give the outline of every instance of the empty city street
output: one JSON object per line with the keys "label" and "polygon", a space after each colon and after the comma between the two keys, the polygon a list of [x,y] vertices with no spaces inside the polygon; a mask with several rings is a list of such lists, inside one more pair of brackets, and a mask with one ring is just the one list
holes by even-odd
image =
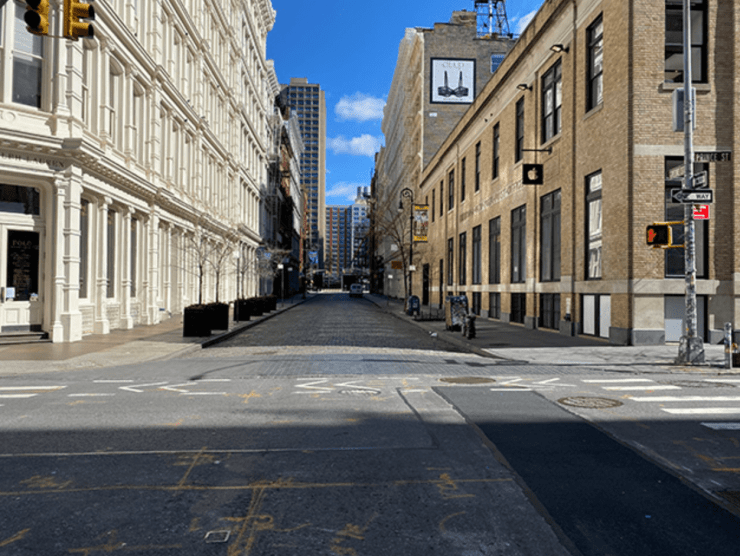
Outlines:
{"label": "empty city street", "polygon": [[[740,487],[737,465],[738,430],[708,427],[700,407],[738,407],[740,381],[731,378],[671,382],[668,378],[563,366],[526,365],[449,350],[449,345],[366,299],[350,299],[346,293],[321,293],[225,342],[179,359],[127,366],[31,375],[10,375],[0,379],[1,457],[0,555],[104,554],[265,556],[338,554],[471,555],[734,555],[740,520],[716,502],[726,499],[728,509]],[[650,403],[659,394],[678,402]]]}

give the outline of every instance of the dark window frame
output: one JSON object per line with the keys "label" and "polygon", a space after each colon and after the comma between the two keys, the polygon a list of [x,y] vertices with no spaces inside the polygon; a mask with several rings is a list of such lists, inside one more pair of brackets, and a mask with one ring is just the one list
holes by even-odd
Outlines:
{"label": "dark window frame", "polygon": [[454,177],[455,171],[453,168],[448,175],[448,211],[453,209],[455,205]]}
{"label": "dark window frame", "polygon": [[511,211],[511,283],[526,283],[526,257],[527,253],[526,238],[526,204],[516,208]]}
{"label": "dark window frame", "polygon": [[481,178],[480,177],[481,170],[480,166],[481,150],[481,142],[479,141],[475,147],[475,184],[474,189],[477,193],[480,189]]}
{"label": "dark window frame", "polygon": [[471,257],[472,269],[471,283],[474,285],[478,285],[482,283],[482,226],[479,225],[473,228],[472,233]]}
{"label": "dark window frame", "polygon": [[466,159],[464,156],[461,161],[461,170],[460,201],[461,203],[465,201],[466,195]]}
{"label": "dark window frame", "polygon": [[540,281],[545,282],[559,281],[561,277],[561,189],[540,197]]}
{"label": "dark window frame", "polygon": [[463,232],[459,234],[459,254],[458,252],[459,261],[458,276],[459,280],[458,285],[466,285],[467,277],[467,232]]}
{"label": "dark window frame", "polygon": [[499,176],[500,166],[500,128],[499,123],[496,123],[493,128],[493,144],[492,149],[493,153],[492,174],[492,180],[496,180]]}
{"label": "dark window frame", "polygon": [[[586,255],[585,276],[585,280],[601,280],[603,275],[603,178],[602,171],[600,170],[586,176],[586,197],[585,216],[584,220],[585,226]],[[598,235],[592,234],[591,225],[591,204],[599,201],[599,213],[600,227]],[[595,269],[592,257],[593,246],[598,245],[598,273],[592,272]],[[592,191],[592,180],[598,176],[600,180],[598,189]]]}
{"label": "dark window frame", "polygon": [[[683,0],[665,0],[665,38],[664,79],[665,83],[676,83],[683,84]],[[704,0],[691,0],[692,30],[692,83],[708,83],[708,2]],[[669,59],[678,60],[678,68],[669,70],[665,67],[668,63]],[[694,19],[695,15],[700,18],[699,26]],[[696,40],[698,35],[701,40]]]}
{"label": "dark window frame", "polygon": [[448,238],[447,263],[448,268],[447,271],[447,285],[452,287],[454,278],[454,238]]}
{"label": "dark window frame", "polygon": [[515,137],[515,163],[519,162],[523,159],[524,139],[524,96],[516,102],[516,119],[515,126],[516,130]]}
{"label": "dark window frame", "polygon": [[501,217],[499,216],[489,220],[489,271],[488,284],[501,284]]}
{"label": "dark window frame", "polygon": [[603,14],[600,14],[587,29],[587,75],[586,84],[587,88],[586,95],[586,112],[590,111],[603,103],[603,48],[604,44],[603,37]]}
{"label": "dark window frame", "polygon": [[[561,133],[562,123],[562,59],[560,59],[542,76],[542,143],[545,143]],[[548,95],[550,96],[551,102],[548,102]]]}

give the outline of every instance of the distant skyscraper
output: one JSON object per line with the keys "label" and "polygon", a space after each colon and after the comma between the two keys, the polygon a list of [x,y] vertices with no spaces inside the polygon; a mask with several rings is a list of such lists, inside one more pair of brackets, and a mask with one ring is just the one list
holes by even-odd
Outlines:
{"label": "distant skyscraper", "polygon": [[307,236],[308,243],[305,247],[307,251],[319,251],[319,268],[324,268],[324,257],[326,232],[325,225],[325,177],[326,155],[326,113],[325,94],[318,84],[309,84],[307,78],[291,78],[290,85],[282,85],[285,102],[298,117],[302,137],[305,147],[301,160],[301,186],[305,192],[306,202],[305,219],[307,226]]}

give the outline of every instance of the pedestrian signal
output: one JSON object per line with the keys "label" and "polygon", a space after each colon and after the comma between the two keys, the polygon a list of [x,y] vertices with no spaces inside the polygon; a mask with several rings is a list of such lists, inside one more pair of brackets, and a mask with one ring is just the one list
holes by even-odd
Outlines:
{"label": "pedestrian signal", "polygon": [[84,19],[95,20],[95,15],[94,8],[90,4],[78,2],[73,0],[64,0],[64,10],[63,33],[64,37],[71,39],[76,40],[80,37],[93,37],[94,33],[93,24],[79,20]]}
{"label": "pedestrian signal", "polygon": [[665,223],[658,223],[647,226],[646,235],[647,245],[654,246],[671,246],[672,242],[671,226]]}
{"label": "pedestrian signal", "polygon": [[27,29],[30,33],[41,36],[48,35],[49,27],[49,0],[26,0],[26,11],[24,15],[24,20],[27,25]]}

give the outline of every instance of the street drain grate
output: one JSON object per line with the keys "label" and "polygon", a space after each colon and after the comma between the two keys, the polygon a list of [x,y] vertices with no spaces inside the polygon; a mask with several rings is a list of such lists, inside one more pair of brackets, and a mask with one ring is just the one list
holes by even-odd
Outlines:
{"label": "street drain grate", "polygon": [[482,377],[452,377],[450,378],[440,378],[439,380],[446,383],[453,384],[488,384],[496,382],[494,379]]}
{"label": "street drain grate", "polygon": [[708,389],[709,388],[731,388],[735,386],[732,384],[717,382],[694,381],[688,380],[683,380],[681,381],[672,381],[662,382],[666,384],[686,388]]}
{"label": "street drain grate", "polygon": [[230,536],[230,531],[211,531],[206,534],[205,538],[205,542],[210,544],[211,543],[226,543]]}
{"label": "street drain grate", "polygon": [[613,399],[594,397],[568,397],[564,398],[561,398],[558,402],[564,405],[581,408],[602,409],[613,408],[618,407],[623,405],[623,402]]}
{"label": "street drain grate", "polygon": [[376,396],[381,394],[381,390],[367,389],[344,389],[337,392],[342,395],[361,396]]}
{"label": "street drain grate", "polygon": [[721,497],[729,503],[735,511],[740,511],[740,491],[725,491],[721,492],[717,492],[715,493]]}

